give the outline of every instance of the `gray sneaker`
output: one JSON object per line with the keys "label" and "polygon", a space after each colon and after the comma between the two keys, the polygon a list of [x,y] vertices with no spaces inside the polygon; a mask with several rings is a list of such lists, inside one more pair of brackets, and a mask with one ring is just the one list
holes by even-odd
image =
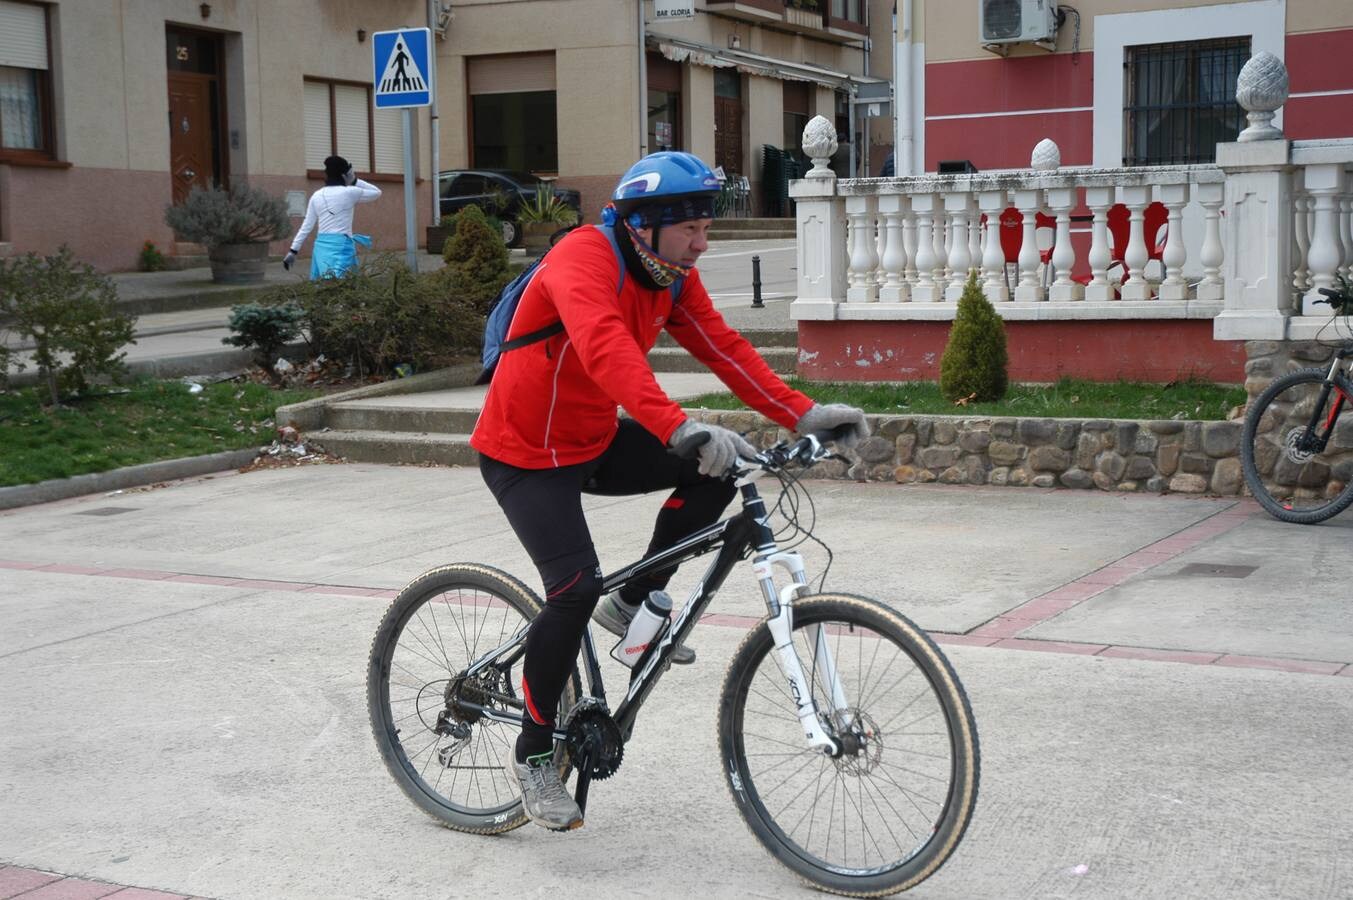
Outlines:
{"label": "gray sneaker", "polygon": [[[595,608],[592,619],[606,630],[619,637],[624,636],[631,620],[637,611],[637,607],[632,607],[620,600],[617,594],[613,592],[603,597]],[[684,645],[677,645],[670,658],[673,663],[684,665],[694,663],[696,656],[695,651]]]}
{"label": "gray sneaker", "polygon": [[510,777],[517,785],[521,793],[524,809],[528,817],[537,824],[555,831],[567,831],[583,826],[583,816],[577,804],[564,787],[554,763],[554,754],[551,752],[528,758],[526,763],[519,763],[512,757],[507,768]]}

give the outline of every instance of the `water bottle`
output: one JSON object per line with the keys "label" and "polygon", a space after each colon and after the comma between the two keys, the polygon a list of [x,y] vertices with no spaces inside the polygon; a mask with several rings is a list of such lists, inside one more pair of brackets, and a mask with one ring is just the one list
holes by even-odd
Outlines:
{"label": "water bottle", "polygon": [[611,655],[622,664],[632,668],[643,656],[651,643],[660,638],[669,621],[672,608],[672,601],[669,595],[662,591],[652,591],[631,620],[624,636],[611,651]]}

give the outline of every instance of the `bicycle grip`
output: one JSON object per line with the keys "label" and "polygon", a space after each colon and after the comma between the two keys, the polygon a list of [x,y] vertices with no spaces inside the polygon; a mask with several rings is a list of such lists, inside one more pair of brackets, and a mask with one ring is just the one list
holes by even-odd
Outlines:
{"label": "bicycle grip", "polygon": [[838,442],[848,436],[855,430],[855,426],[850,423],[846,423],[825,431],[812,432],[812,436],[818,440],[822,444]]}
{"label": "bicycle grip", "polygon": [[668,452],[683,459],[691,459],[696,457],[699,448],[709,441],[711,436],[707,430],[692,435],[673,447],[669,448]]}

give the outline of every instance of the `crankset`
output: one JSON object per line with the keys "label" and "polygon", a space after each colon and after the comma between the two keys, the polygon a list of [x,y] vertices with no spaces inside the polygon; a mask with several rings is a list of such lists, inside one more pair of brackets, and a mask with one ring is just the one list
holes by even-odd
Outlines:
{"label": "crankset", "polygon": [[619,727],[604,706],[592,698],[583,698],[570,712],[566,729],[565,746],[578,775],[575,791],[575,800],[580,810],[584,812],[591,779],[605,780],[616,772],[623,761],[624,739]]}

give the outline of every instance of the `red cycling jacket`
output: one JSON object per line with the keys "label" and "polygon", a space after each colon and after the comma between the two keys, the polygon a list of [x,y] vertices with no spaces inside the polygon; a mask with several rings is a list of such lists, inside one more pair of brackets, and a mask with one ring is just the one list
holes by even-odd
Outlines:
{"label": "red cycling jacket", "polygon": [[783,426],[791,429],[813,400],[787,386],[740,334],[725,323],[694,270],[685,278],[679,300],[674,306],[669,289],[646,290],[628,273],[618,294],[617,258],[607,237],[594,227],[576,229],[547,254],[524,292],[507,334],[507,340],[562,320],[565,332],[501,355],[470,443],[487,456],[520,468],[537,469],[578,464],[598,457],[617,432],[617,405],[665,443],[686,416],[658,385],[646,357],[664,327],[682,347],[704,363],[745,403]]}

